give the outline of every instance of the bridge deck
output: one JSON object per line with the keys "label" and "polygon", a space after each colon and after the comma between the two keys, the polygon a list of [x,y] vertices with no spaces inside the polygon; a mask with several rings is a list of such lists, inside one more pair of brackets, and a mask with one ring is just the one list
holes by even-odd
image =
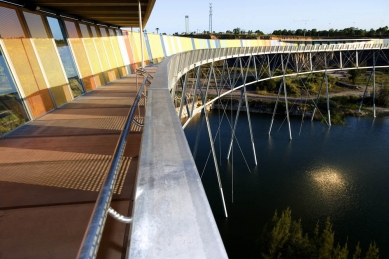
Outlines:
{"label": "bridge deck", "polygon": [[[97,89],[74,100],[46,115],[23,126],[12,132],[0,141],[0,258],[75,258],[85,231],[101,184],[106,173],[120,133],[136,93],[136,75],[130,75]],[[124,215],[130,215],[133,207],[133,192],[142,132],[140,127],[133,125],[124,155],[124,162],[121,169],[113,199],[112,207]],[[128,230],[124,224],[115,221],[109,217],[106,226],[98,256],[100,258],[120,258],[126,246]],[[136,113],[140,122],[144,115],[144,101],[141,100],[140,108]],[[156,68],[151,68],[149,72],[154,73]],[[144,78],[139,77],[139,86]]]}

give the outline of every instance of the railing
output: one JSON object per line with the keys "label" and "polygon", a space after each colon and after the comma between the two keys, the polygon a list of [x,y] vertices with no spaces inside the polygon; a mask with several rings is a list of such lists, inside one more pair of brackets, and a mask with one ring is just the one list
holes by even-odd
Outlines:
{"label": "railing", "polygon": [[[182,256],[204,258],[227,258],[226,254],[196,168],[184,134],[173,104],[168,97],[174,94],[174,87],[178,78],[196,66],[207,63],[228,58],[264,54],[293,53],[377,49],[389,49],[389,44],[379,44],[354,45],[340,44],[342,45],[304,46],[271,46],[236,48],[207,49],[185,52],[167,58],[160,64],[149,89],[144,128],[136,187],[137,186],[130,244],[127,256],[137,258],[181,258]],[[111,169],[104,185],[111,186],[111,191],[106,191],[102,189],[80,251],[79,258],[92,258],[96,255],[103,227],[108,213],[109,203],[112,197],[112,189],[116,169]],[[143,88],[148,79],[146,77],[138,94],[136,102],[140,96]],[[123,152],[119,146],[115,153]],[[126,125],[132,122],[128,117]]]}
{"label": "railing", "polygon": [[193,68],[201,64],[211,63],[211,62],[228,58],[254,55],[269,54],[292,53],[326,52],[341,51],[375,50],[389,49],[389,44],[332,44],[330,45],[316,45],[292,46],[269,46],[247,47],[222,48],[210,49],[205,49],[189,51],[177,54],[171,58],[168,67],[169,90],[174,88],[175,85],[178,78]]}
{"label": "railing", "polygon": [[120,167],[124,150],[125,150],[128,135],[138,103],[140,99],[149,76],[149,74],[145,74],[143,82],[139,90],[129,113],[126,120],[124,128],[120,135],[113,157],[110,168],[99,193],[97,200],[82,243],[77,258],[82,259],[87,259],[96,258],[97,253],[104,228],[107,216],[109,214],[119,221],[126,223],[131,223],[132,219],[119,214],[110,207],[110,204],[112,199],[114,187],[116,182]]}

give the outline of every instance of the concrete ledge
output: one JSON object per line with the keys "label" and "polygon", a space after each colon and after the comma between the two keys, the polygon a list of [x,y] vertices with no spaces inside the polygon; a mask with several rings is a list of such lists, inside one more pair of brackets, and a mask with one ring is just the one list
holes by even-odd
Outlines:
{"label": "concrete ledge", "polygon": [[127,258],[228,258],[205,193],[182,127],[175,110],[168,88],[168,73],[167,69],[170,59],[166,59],[159,66],[148,92],[148,101],[146,109],[145,125],[143,133],[137,183],[137,187],[130,245]]}

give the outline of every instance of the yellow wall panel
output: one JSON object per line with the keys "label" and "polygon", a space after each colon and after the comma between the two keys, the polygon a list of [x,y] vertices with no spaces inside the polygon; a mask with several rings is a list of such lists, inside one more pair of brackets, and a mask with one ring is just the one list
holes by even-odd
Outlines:
{"label": "yellow wall panel", "polygon": [[117,36],[111,36],[110,38],[113,49],[116,59],[116,60],[121,77],[122,76],[127,74],[126,70],[124,66],[123,60],[121,54],[121,53]]}
{"label": "yellow wall panel", "polygon": [[161,39],[160,35],[156,34],[148,34],[149,41],[150,47],[152,54],[153,57],[156,62],[160,62],[164,57],[164,53],[163,52]]}
{"label": "yellow wall panel", "polygon": [[35,118],[55,108],[46,84],[32,45],[30,39],[4,39],[3,41],[7,52],[9,56],[17,77],[23,90],[33,116]]}
{"label": "yellow wall panel", "polygon": [[226,40],[226,47],[240,47],[240,40]]}
{"label": "yellow wall panel", "polygon": [[[139,53],[139,58],[138,62],[141,62],[142,58],[141,53],[140,34],[139,32],[133,32],[134,42],[134,43],[137,47],[137,49]],[[144,39],[143,42],[143,52],[145,64],[149,64],[150,63],[149,61],[150,59],[148,55],[147,50]]]}
{"label": "yellow wall panel", "polygon": [[110,68],[108,60],[104,47],[103,43],[101,38],[93,38],[93,41],[95,45],[100,62],[102,70],[106,83],[113,81],[111,79],[110,81],[109,73],[111,69]]}
{"label": "yellow wall panel", "polygon": [[86,89],[86,91],[89,91],[95,88],[96,88],[96,86],[88,58],[84,48],[82,40],[77,38],[71,38],[69,40],[72,51],[73,51],[75,60]]}
{"label": "yellow wall panel", "polygon": [[182,52],[186,51],[193,50],[191,38],[181,37],[180,40]]}
{"label": "yellow wall panel", "polygon": [[180,53],[183,52],[181,42],[180,37],[174,37],[175,45],[176,49],[176,53]]}
{"label": "yellow wall panel", "polygon": [[82,40],[88,56],[90,63],[92,71],[92,73],[94,76],[96,87],[106,84],[105,80],[99,57],[93,40],[92,38],[83,38]]}
{"label": "yellow wall panel", "polygon": [[120,77],[117,68],[118,67],[117,65],[116,58],[115,58],[111,43],[108,37],[102,37],[102,39],[103,43],[109,63],[109,65],[111,70],[109,74],[110,78],[110,81],[112,81]]}
{"label": "yellow wall panel", "polygon": [[34,39],[33,41],[34,45],[39,57],[45,74],[53,96],[57,106],[59,106],[73,99],[72,97],[68,83],[63,71],[58,55],[56,51],[56,47],[54,44],[53,39]]}
{"label": "yellow wall panel", "polygon": [[137,63],[141,62],[141,59],[140,50],[138,50],[138,46],[135,42],[135,37],[133,32],[131,32],[130,34],[129,32],[130,43],[133,49],[134,58],[136,62]]}
{"label": "yellow wall panel", "polygon": [[201,42],[201,41],[202,40],[198,39],[193,40],[195,41],[195,45],[196,49],[202,49]]}
{"label": "yellow wall panel", "polygon": [[172,36],[167,36],[167,41],[168,45],[167,43],[168,46],[167,46],[169,50],[170,55],[176,54],[175,53],[175,49],[173,44],[172,43]]}

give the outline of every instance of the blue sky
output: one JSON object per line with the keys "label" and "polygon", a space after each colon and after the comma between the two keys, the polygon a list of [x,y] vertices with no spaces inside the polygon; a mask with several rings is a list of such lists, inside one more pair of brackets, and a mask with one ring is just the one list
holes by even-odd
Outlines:
{"label": "blue sky", "polygon": [[246,30],[261,30],[266,33],[270,33],[277,29],[283,29],[292,30],[300,28],[326,30],[330,27],[334,29],[342,29],[348,27],[355,27],[368,30],[372,28],[376,29],[382,26],[389,25],[389,0],[328,0],[324,1],[318,0],[271,0],[266,1],[240,0],[236,1],[210,0],[181,1],[175,0],[156,0],[155,5],[145,29],[149,32],[156,32],[155,28],[160,28],[160,33],[172,34],[176,32],[180,33],[185,31],[185,15],[189,15],[190,25],[190,31],[201,31],[208,30],[209,4],[211,1],[213,5],[213,30],[217,32],[222,31],[231,30],[237,27]]}

